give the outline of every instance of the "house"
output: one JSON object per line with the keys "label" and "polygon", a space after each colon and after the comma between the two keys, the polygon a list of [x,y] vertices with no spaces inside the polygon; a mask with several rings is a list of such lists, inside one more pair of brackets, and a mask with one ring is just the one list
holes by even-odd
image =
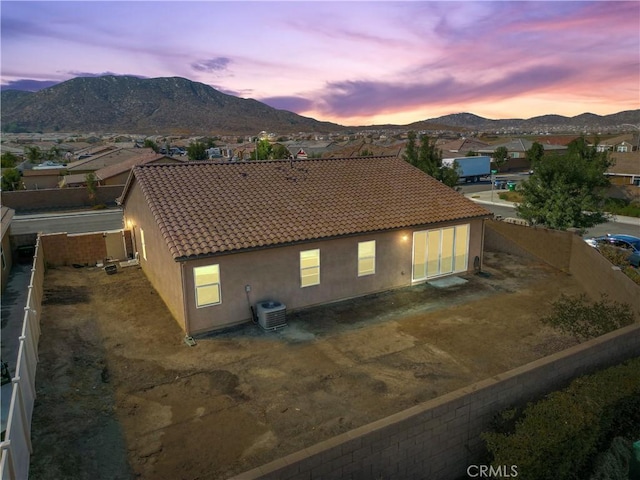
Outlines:
{"label": "house", "polygon": [[[482,147],[477,150],[479,155],[488,155],[492,156],[498,148],[503,147],[507,149],[509,156],[506,165],[500,170],[505,171],[510,171],[527,170],[531,168],[529,160],[526,157],[526,152],[531,149],[534,142],[529,140],[517,138],[501,143],[494,144],[487,147]],[[547,143],[543,142],[538,142],[543,146],[545,154],[552,153],[562,154],[567,152],[567,146]]]}
{"label": "house", "polygon": [[[135,165],[151,163],[178,163],[185,160],[174,158],[166,155],[158,154],[152,151],[146,151],[135,156],[126,158],[119,163],[108,165],[95,171],[94,173],[96,180],[99,185],[124,185],[126,182],[131,170]],[[60,188],[67,187],[78,187],[87,186],[86,173],[84,174],[72,174],[63,176],[59,184]]]}
{"label": "house", "polygon": [[480,149],[485,149],[489,147],[489,144],[475,138],[469,138],[464,137],[450,141],[447,141],[436,146],[443,152],[443,156],[448,157],[450,156],[455,157],[465,156],[471,152],[476,152]]}
{"label": "house", "polygon": [[94,172],[102,168],[120,163],[127,160],[140,155],[145,151],[149,153],[154,151],[151,149],[108,147],[91,154],[80,155],[82,158],[67,165],[67,171],[71,174],[83,174]]}
{"label": "house", "polygon": [[480,267],[482,259],[483,225],[491,213],[398,157],[380,157],[236,162],[139,165],[134,168],[119,201],[123,206],[125,226],[132,231],[133,244],[143,270],[186,334],[192,335],[250,321],[255,303],[271,300],[283,303],[290,311],[410,285],[457,273],[464,274]]}
{"label": "house", "polygon": [[1,206],[1,243],[0,250],[1,286],[1,291],[4,292],[12,265],[13,261],[11,244],[10,239],[10,230],[11,222],[15,213],[14,210],[5,206]]}
{"label": "house", "polygon": [[640,151],[636,150],[632,152],[612,152],[610,155],[610,159],[614,162],[607,170],[606,174],[609,178],[610,182],[615,185],[631,185],[640,186]]}

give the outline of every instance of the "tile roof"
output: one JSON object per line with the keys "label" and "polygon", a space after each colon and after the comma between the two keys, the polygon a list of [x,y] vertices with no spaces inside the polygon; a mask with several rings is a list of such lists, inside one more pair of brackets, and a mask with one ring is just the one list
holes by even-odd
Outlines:
{"label": "tile roof", "polygon": [[396,157],[362,157],[358,158],[262,161],[217,163],[197,162],[182,164],[148,164],[134,167],[122,197],[125,208],[129,190],[137,182],[174,258],[178,259],[302,241],[421,225],[453,220],[491,215],[489,211]]}
{"label": "tile roof", "polygon": [[136,165],[151,163],[165,158],[174,161],[174,163],[181,161],[163,154],[157,154],[152,151],[145,151],[137,155],[126,159],[118,163],[114,164],[98,169],[95,173],[98,179],[105,180],[130,170]]}

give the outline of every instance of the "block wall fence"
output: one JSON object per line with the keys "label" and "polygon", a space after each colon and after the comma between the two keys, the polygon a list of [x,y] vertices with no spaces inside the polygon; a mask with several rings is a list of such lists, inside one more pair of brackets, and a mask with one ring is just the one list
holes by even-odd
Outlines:
{"label": "block wall fence", "polygon": [[574,378],[640,356],[640,324],[634,324],[614,332],[442,396],[315,445],[234,477],[237,480],[268,479],[276,480],[299,479],[412,479],[451,480],[463,477],[468,466],[482,464],[486,451],[479,434],[489,429],[494,415],[507,408],[525,404],[567,384]]}
{"label": "block wall fence", "polygon": [[[104,261],[108,255],[105,235],[101,233],[77,234],[57,233],[55,234],[41,234],[39,238],[41,243],[45,258],[45,261],[48,266],[63,266],[76,264],[83,265],[94,265],[99,261]],[[127,252],[132,253],[133,250],[130,231],[125,229],[124,233]]]}
{"label": "block wall fence", "polygon": [[1,198],[2,205],[12,208],[18,213],[42,210],[47,210],[65,208],[79,208],[90,207],[94,204],[103,204],[108,206],[112,206],[116,204],[116,200],[123,192],[124,185],[117,185],[113,186],[98,186],[97,188],[95,201],[93,203],[89,198],[87,189],[82,187],[74,188],[57,188],[34,190],[2,191]]}

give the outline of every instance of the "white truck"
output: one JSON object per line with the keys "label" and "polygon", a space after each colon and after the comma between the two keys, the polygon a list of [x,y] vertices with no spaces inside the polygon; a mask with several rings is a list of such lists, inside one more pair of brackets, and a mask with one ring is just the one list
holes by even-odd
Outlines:
{"label": "white truck", "polygon": [[451,167],[455,161],[458,167],[458,172],[460,181],[471,182],[478,182],[483,177],[488,177],[491,173],[491,168],[490,163],[492,159],[488,156],[472,156],[468,157],[443,158],[442,164]]}

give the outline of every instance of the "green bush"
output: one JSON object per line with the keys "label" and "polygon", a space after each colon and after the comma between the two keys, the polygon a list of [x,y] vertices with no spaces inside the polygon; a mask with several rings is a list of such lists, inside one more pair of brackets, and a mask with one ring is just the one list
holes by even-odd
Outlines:
{"label": "green bush", "polygon": [[633,323],[633,314],[630,305],[608,300],[605,294],[601,294],[601,300],[590,304],[585,293],[578,296],[568,296],[562,293],[560,298],[553,303],[553,309],[552,313],[542,318],[542,322],[557,328],[563,332],[573,335],[579,339],[584,340],[596,337]]}
{"label": "green bush", "polygon": [[564,390],[551,393],[542,400],[528,404],[519,417],[511,431],[503,432],[490,431],[482,434],[495,467],[502,465],[518,465],[518,478],[537,480],[557,479],[580,480],[588,478],[598,452],[607,450],[613,438],[617,436],[632,439],[640,434],[640,357],[622,364],[575,380]]}
{"label": "green bush", "polygon": [[605,201],[604,210],[614,215],[628,216],[633,217],[640,217],[640,206],[635,202],[631,202],[627,200],[616,198],[609,197]]}

